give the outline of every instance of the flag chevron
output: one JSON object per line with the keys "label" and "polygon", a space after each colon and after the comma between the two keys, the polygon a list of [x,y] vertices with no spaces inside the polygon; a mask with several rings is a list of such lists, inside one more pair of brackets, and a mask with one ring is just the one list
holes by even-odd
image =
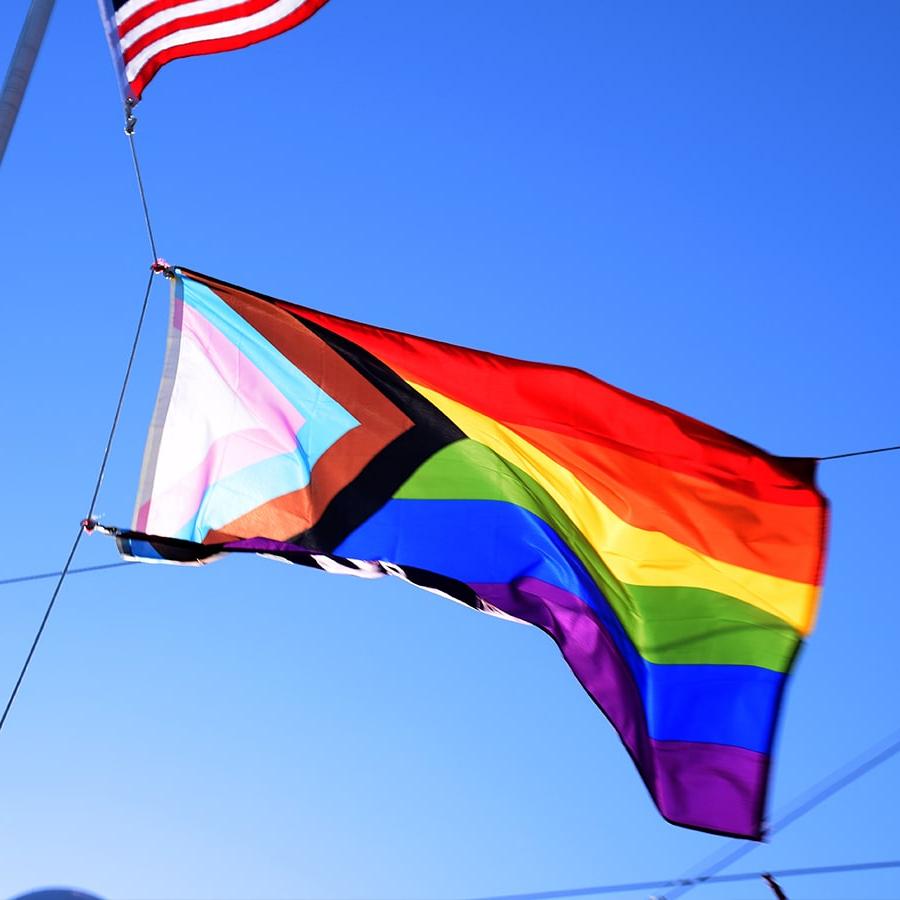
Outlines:
{"label": "flag chevron", "polygon": [[694,419],[626,393],[574,369],[523,362],[358,323],[265,297],[188,270],[178,270],[173,295],[167,364],[147,448],[134,530],[120,536],[120,550],[131,558],[196,564],[232,553],[259,552],[335,573],[397,576],[485,612],[533,624],[552,636],[580,683],[618,731],[664,817],[683,826],[759,839],[774,735],[784,687],[802,639],[812,629],[820,590],[828,504],[814,486],[814,461],[776,457]]}

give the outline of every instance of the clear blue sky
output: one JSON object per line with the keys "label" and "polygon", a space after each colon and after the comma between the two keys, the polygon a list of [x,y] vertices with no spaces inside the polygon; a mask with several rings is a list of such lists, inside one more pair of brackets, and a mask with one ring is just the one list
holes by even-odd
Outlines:
{"label": "clear blue sky", "polygon": [[[784,454],[824,454],[900,442],[897,260],[900,256],[900,4],[820,3],[447,2],[335,0],[301,29],[243,52],[174,63],[159,73],[139,109],[138,139],[161,252],[171,261],[336,313],[527,358],[572,364]],[[260,560],[230,560],[199,570],[138,566],[69,580],[0,742],[0,896],[61,882],[111,898],[444,898],[569,887],[676,875],[727,840],[675,828],[660,819],[618,739],[541,632],[484,617],[400,583],[343,580]],[[149,261],[111,65],[93,1],[60,0],[0,177],[4,353],[0,355],[3,495],[1,577],[59,568],[88,501],[130,341]],[[820,617],[791,685],[774,770],[774,809],[900,724],[896,565],[900,454],[825,464],[820,482],[834,504],[831,550]],[[896,858],[898,759],[833,799],[739,865],[743,870]],[[99,509],[108,523],[129,524],[145,434],[161,366],[167,298],[159,284]],[[11,685],[47,600],[47,582],[0,591],[0,685]],[[898,873],[798,879],[785,884],[794,898],[897,897]],[[8,60],[27,0],[4,0],[0,52]],[[79,565],[114,561],[113,544],[98,536],[84,542]],[[718,898],[769,896],[761,884],[697,890]]]}

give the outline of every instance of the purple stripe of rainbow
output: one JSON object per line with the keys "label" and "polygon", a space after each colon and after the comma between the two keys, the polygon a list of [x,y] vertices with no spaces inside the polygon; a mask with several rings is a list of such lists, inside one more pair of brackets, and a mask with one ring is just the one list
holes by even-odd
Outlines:
{"label": "purple stripe of rainbow", "polygon": [[510,584],[469,584],[477,594],[505,613],[538,626],[553,637],[577,678],[613,724],[629,751],[664,816],[678,823],[718,833],[760,837],[758,826],[769,762],[768,755],[734,746],[681,741],[658,741],[649,736],[641,697],[631,673],[610,636],[583,601],[567,591],[528,576]]}

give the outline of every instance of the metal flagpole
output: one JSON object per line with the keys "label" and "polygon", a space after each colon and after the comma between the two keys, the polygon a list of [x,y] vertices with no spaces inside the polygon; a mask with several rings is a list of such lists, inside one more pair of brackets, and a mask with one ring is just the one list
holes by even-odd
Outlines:
{"label": "metal flagpole", "polygon": [[0,164],[3,158],[45,33],[50,16],[55,4],[55,0],[32,0],[8,69],[0,98]]}

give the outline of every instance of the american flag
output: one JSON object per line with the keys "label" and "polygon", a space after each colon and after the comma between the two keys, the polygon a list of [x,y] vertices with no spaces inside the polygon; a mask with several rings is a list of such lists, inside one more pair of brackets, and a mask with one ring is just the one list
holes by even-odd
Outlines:
{"label": "american flag", "polygon": [[142,92],[161,66],[175,59],[242,48],[279,34],[305,21],[325,4],[328,0],[98,0],[115,62],[121,76],[126,97],[133,103],[140,99]]}

